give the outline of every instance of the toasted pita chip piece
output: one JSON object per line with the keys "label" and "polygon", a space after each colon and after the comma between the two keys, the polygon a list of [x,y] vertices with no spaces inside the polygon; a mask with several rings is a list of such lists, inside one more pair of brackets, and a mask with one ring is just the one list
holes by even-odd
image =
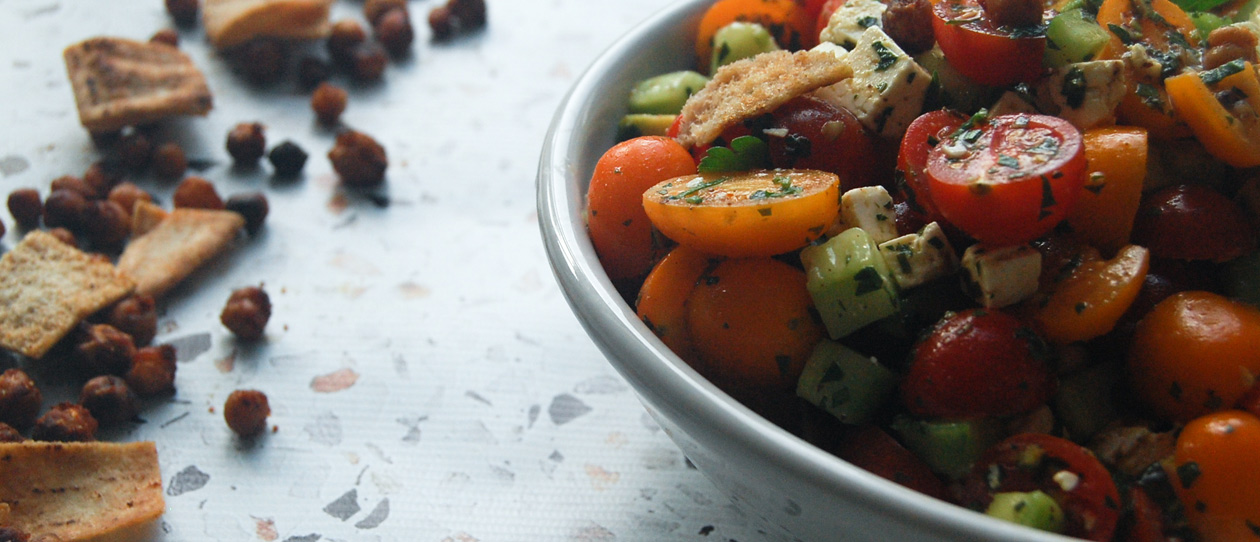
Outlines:
{"label": "toasted pita chip piece", "polygon": [[719,69],[707,85],[689,99],[682,110],[678,141],[686,147],[709,143],[718,137],[724,129],[745,119],[770,112],[794,98],[852,76],[852,69],[833,53],[824,51],[773,51],[731,63]]}
{"label": "toasted pita chip piece", "polygon": [[157,205],[150,202],[142,201],[137,201],[131,213],[131,231],[132,235],[138,237],[150,231],[166,219],[169,213]]}
{"label": "toasted pita chip piece", "polygon": [[50,234],[37,230],[31,232],[12,250],[0,258],[0,346],[33,358],[40,358],[82,319],[130,294],[136,285],[130,278],[121,273],[105,258],[91,256],[62,242]]}
{"label": "toasted pita chip piece", "polygon": [[176,48],[162,43],[139,42],[120,38],[97,37],[69,46],[63,53],[77,105],[81,124],[93,132],[113,131],[128,126],[148,123],[175,115],[206,115],[212,106],[212,96],[203,75],[188,57]]}
{"label": "toasted pita chip piece", "polygon": [[153,442],[118,443],[98,442],[62,443],[27,441],[18,443],[0,443],[0,502],[9,507],[8,524],[37,537],[55,535],[57,540],[68,542],[87,539],[144,523],[160,516],[164,510],[162,483],[156,448]]}
{"label": "toasted pita chip piece", "polygon": [[205,0],[202,12],[204,25],[211,43],[216,49],[224,49],[242,44],[254,38],[265,37],[288,39],[315,39],[327,36],[330,28],[329,13],[332,0]]}
{"label": "toasted pita chip piece", "polygon": [[229,246],[244,226],[244,218],[235,212],[215,210],[177,208],[148,232],[132,240],[121,255],[118,264],[119,269],[135,279],[137,293],[146,294],[158,297]]}

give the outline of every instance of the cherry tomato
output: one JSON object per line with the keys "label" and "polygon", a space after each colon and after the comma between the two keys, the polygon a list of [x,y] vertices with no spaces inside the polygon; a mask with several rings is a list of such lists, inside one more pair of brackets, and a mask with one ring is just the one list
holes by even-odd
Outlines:
{"label": "cherry tomato", "polygon": [[1162,511],[1156,502],[1139,486],[1130,486],[1127,492],[1131,509],[1127,530],[1119,538],[1120,542],[1168,542],[1168,538],[1164,535],[1165,523]]}
{"label": "cherry tomato", "polygon": [[1187,260],[1210,260],[1218,263],[1233,259],[1256,249],[1257,237],[1245,213],[1238,204],[1208,186],[1193,184],[1165,188],[1146,197],[1140,205],[1132,236],[1134,243],[1147,246],[1155,256]]}
{"label": "cherry tomato", "polygon": [[1243,411],[1225,411],[1198,418],[1188,423],[1178,436],[1171,477],[1190,523],[1201,535],[1204,542],[1236,542],[1260,538],[1256,531],[1260,528],[1260,464],[1260,419]]}
{"label": "cherry tomato", "polygon": [[1041,65],[1047,43],[1044,31],[1032,32],[1021,29],[1014,30],[993,25],[977,0],[941,0],[933,6],[933,30],[939,46],[949,64],[963,74],[979,83],[992,86],[1004,86],[1022,82],[1031,82],[1041,77],[1045,70]]}
{"label": "cherry tomato", "polygon": [[994,494],[1000,492],[1041,490],[1056,500],[1064,511],[1066,523],[1065,535],[1102,542],[1112,540],[1120,514],[1120,496],[1110,473],[1089,450],[1068,440],[1045,434],[1025,433],[1008,438],[989,449],[973,467],[971,472],[963,482],[962,505],[978,510],[986,509]]}
{"label": "cherry tomato", "polygon": [[1260,370],[1260,309],[1216,294],[1202,291],[1189,291],[1176,294],[1160,303],[1138,324],[1128,358],[1130,381],[1137,394],[1160,416],[1183,421],[1212,412],[1232,408],[1248,392]]}
{"label": "cherry tomato", "polygon": [[761,132],[768,144],[772,165],[779,168],[814,169],[835,173],[840,179],[842,190],[877,184],[882,178],[878,169],[878,161],[871,158],[877,153],[875,139],[851,112],[810,96],[803,96],[792,100],[776,109]]}
{"label": "cherry tomato", "polygon": [[813,28],[814,18],[795,0],[717,0],[705,13],[700,20],[697,31],[696,52],[700,65],[709,64],[713,46],[713,36],[717,31],[733,22],[745,22],[761,24],[769,31],[781,48],[795,51],[812,47],[817,43],[817,34],[810,33]]}
{"label": "cherry tomato", "polygon": [[838,457],[874,474],[909,488],[940,499],[945,499],[946,493],[945,486],[925,462],[902,445],[885,431],[875,425],[866,425],[847,435],[833,451]]}
{"label": "cherry tomato", "polygon": [[1048,232],[1071,212],[1084,187],[1086,164],[1081,133],[1064,119],[1050,116],[1016,114],[970,121],[930,151],[926,171],[932,200],[946,219],[980,241],[992,245],[1009,245],[1026,243]]}
{"label": "cherry tomato", "polygon": [[1047,361],[1050,348],[1033,330],[1011,315],[993,309],[973,309],[946,316],[915,349],[909,369],[901,383],[901,396],[908,410],[918,417],[964,418],[1011,415],[1030,411],[1044,404],[1053,394],[1057,385]]}
{"label": "cherry tomato", "polygon": [[1082,263],[1057,284],[1049,295],[1034,311],[1033,318],[1048,340],[1058,343],[1068,343],[1092,339],[1111,331],[1137,297],[1143,285],[1149,266],[1149,251],[1141,246],[1127,245],[1111,260],[1096,260]]}
{"label": "cherry tomato", "polygon": [[930,151],[939,143],[955,132],[968,119],[960,113],[950,110],[937,110],[920,115],[909,125],[900,145],[895,174],[898,181],[898,190],[904,194],[905,199],[912,209],[918,210],[931,220],[937,220],[941,217],[931,197],[929,184],[925,172]]}
{"label": "cherry tomato", "polygon": [[831,17],[837,9],[843,5],[848,0],[827,0],[821,7],[816,20],[815,30],[814,35],[817,36],[829,26],[829,22]]}
{"label": "cherry tomato", "polygon": [[640,288],[635,304],[637,316],[676,354],[703,372],[698,365],[688,329],[686,300],[705,271],[716,263],[716,258],[679,245],[660,261],[647,276]]}
{"label": "cherry tomato", "polygon": [[812,18],[818,18],[828,0],[797,0],[798,3],[801,4],[806,13]]}

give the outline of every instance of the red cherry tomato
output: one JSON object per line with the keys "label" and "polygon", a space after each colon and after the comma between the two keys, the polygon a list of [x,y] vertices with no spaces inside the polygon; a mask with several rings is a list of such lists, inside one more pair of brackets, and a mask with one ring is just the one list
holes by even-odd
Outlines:
{"label": "red cherry tomato", "polygon": [[1131,507],[1131,519],[1128,523],[1128,529],[1120,538],[1120,542],[1168,542],[1168,538],[1164,535],[1165,523],[1162,512],[1157,503],[1139,486],[1130,486],[1127,493]]}
{"label": "red cherry tomato", "polygon": [[926,170],[932,199],[944,218],[981,242],[996,246],[1026,243],[1048,232],[1072,211],[1085,183],[1086,160],[1083,151],[1083,139],[1079,131],[1064,119],[1043,115],[1015,114],[970,121],[930,151]]}
{"label": "red cherry tomato", "polygon": [[1244,212],[1238,204],[1211,188],[1203,185],[1181,185],[1163,189],[1145,198],[1141,204],[1134,226],[1132,242],[1148,247],[1155,256],[1185,260],[1208,260],[1223,263],[1256,249],[1257,237]]}
{"label": "red cherry tomato", "polygon": [[877,152],[875,140],[852,113],[811,96],[803,96],[792,100],[776,109],[762,131],[768,144],[771,161],[775,168],[814,169],[835,173],[840,179],[842,190],[876,184],[880,179],[877,160],[871,159]]}
{"label": "red cherry tomato", "polygon": [[817,18],[828,0],[797,0],[799,4],[801,4],[807,14],[812,18]]}
{"label": "red cherry tomato", "polygon": [[839,457],[867,471],[909,488],[940,499],[945,499],[946,493],[945,486],[925,462],[877,426],[867,424],[846,436],[833,451]]}
{"label": "red cherry tomato", "polygon": [[972,309],[945,317],[915,349],[909,369],[901,383],[902,400],[911,414],[921,417],[964,418],[1011,415],[1030,411],[1045,403],[1056,389],[1056,383],[1046,359],[1049,347],[1035,332],[1014,316],[991,309]]}
{"label": "red cherry tomato", "polygon": [[844,4],[847,0],[827,0],[821,7],[816,20],[816,28],[815,35],[818,35],[829,26],[829,21],[832,15],[838,8]]}
{"label": "red cherry tomato", "polygon": [[1011,437],[990,448],[973,467],[971,472],[963,482],[962,505],[979,510],[985,510],[996,492],[1025,492],[1040,490],[1053,497],[1063,510],[1065,518],[1064,535],[1102,542],[1112,540],[1120,514],[1120,496],[1110,473],[1088,450],[1068,440],[1044,434],[1025,433]]}
{"label": "red cherry tomato", "polygon": [[937,110],[921,115],[909,125],[900,145],[896,168],[897,187],[913,210],[917,210],[931,220],[936,220],[941,217],[930,195],[930,189],[925,172],[930,151],[940,142],[956,131],[967,119],[963,114],[948,110]]}
{"label": "red cherry tomato", "polygon": [[1043,73],[1042,60],[1046,46],[1045,32],[1031,32],[1020,29],[1014,30],[993,25],[977,0],[941,0],[933,6],[933,30],[939,46],[949,64],[962,73],[979,83],[994,86],[1002,86],[1037,80]]}

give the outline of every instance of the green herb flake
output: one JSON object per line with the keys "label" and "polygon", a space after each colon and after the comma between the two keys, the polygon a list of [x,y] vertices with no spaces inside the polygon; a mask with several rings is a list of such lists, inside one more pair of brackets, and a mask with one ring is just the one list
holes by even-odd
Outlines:
{"label": "green herb flake", "polygon": [[1176,474],[1183,489],[1190,489],[1201,475],[1202,473],[1199,466],[1196,462],[1188,462],[1181,465],[1176,468]]}
{"label": "green herb flake", "polygon": [[763,217],[768,217],[772,216],[773,209],[770,207],[761,208],[757,209],[758,214]]}
{"label": "green herb flake", "polygon": [[745,171],[764,168],[769,165],[769,156],[768,147],[765,142],[755,136],[740,136],[730,142],[730,147],[715,146],[709,149],[698,165],[698,171],[702,173]]}
{"label": "green herb flake", "polygon": [[1152,85],[1144,83],[1138,83],[1134,93],[1142,99],[1142,103],[1150,108],[1163,110],[1163,102],[1158,89]]}
{"label": "green herb flake", "polygon": [[1242,59],[1235,59],[1211,70],[1204,71],[1200,73],[1200,78],[1207,86],[1214,86],[1220,83],[1224,79],[1235,74],[1240,73],[1246,69],[1245,61]]}
{"label": "green herb flake", "polygon": [[1084,103],[1086,95],[1087,85],[1084,73],[1079,67],[1073,66],[1067,72],[1064,76],[1060,92],[1064,97],[1068,106],[1073,109],[1079,109]]}
{"label": "green herb flake", "polygon": [[865,16],[858,19],[857,24],[862,28],[869,28],[879,23],[879,19],[873,16]]}
{"label": "green herb flake", "polygon": [[880,72],[885,71],[892,67],[897,63],[898,59],[897,55],[881,41],[874,41],[871,46],[878,58],[878,62],[874,70]]}
{"label": "green herb flake", "polygon": [[856,284],[855,295],[859,296],[881,290],[884,285],[884,279],[874,267],[868,266],[855,273],[854,278]]}
{"label": "green herb flake", "polygon": [[1016,158],[1003,154],[999,154],[997,161],[998,164],[1006,167],[1016,169],[1020,167],[1020,163]]}
{"label": "green herb flake", "polygon": [[1107,27],[1111,32],[1113,34],[1119,38],[1123,44],[1127,46],[1136,43],[1137,41],[1129,31],[1123,27],[1113,24],[1108,24]]}

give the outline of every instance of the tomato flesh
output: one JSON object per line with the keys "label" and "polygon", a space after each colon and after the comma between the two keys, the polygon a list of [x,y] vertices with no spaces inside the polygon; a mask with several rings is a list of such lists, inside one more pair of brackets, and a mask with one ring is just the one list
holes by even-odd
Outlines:
{"label": "tomato flesh", "polygon": [[877,160],[872,159],[877,153],[875,139],[850,112],[813,97],[803,96],[786,103],[771,114],[768,125],[760,131],[768,145],[772,165],[777,168],[814,169],[835,173],[840,179],[842,190],[877,184],[881,178]]}
{"label": "tomato flesh", "polygon": [[938,110],[923,114],[909,125],[900,145],[897,161],[896,172],[899,190],[912,210],[922,213],[930,221],[940,218],[937,208],[931,197],[929,184],[925,172],[930,151],[940,142],[956,131],[967,119],[963,114],[949,110]]}
{"label": "tomato flesh", "polygon": [[1044,73],[1042,62],[1046,46],[1045,31],[1012,30],[1005,27],[994,27],[977,0],[941,0],[933,6],[933,30],[939,46],[949,64],[963,74],[979,83],[992,86],[1003,86],[1034,81]]}
{"label": "tomato flesh", "polygon": [[1081,133],[1065,120],[1053,116],[1017,114],[970,122],[929,151],[926,171],[932,199],[944,218],[981,242],[995,246],[1022,244],[1037,238],[1049,231],[1071,212],[1085,184],[1086,161]]}

